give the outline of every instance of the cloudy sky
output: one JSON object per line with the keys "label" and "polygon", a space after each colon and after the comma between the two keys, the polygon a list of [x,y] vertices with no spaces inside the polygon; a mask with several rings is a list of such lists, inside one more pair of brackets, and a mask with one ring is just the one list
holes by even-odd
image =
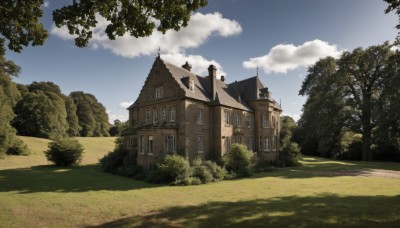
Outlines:
{"label": "cloudy sky", "polygon": [[165,35],[155,31],[150,37],[136,38],[127,35],[110,42],[103,31],[107,21],[100,19],[88,48],[75,48],[73,39],[64,28],[56,28],[51,19],[51,12],[70,0],[58,1],[45,1],[43,7],[45,15],[42,21],[51,34],[43,46],[26,48],[19,54],[8,51],[6,57],[12,60],[22,67],[22,72],[16,82],[27,84],[36,81],[52,81],[59,85],[64,93],[68,94],[72,91],[83,91],[95,95],[106,108],[111,121],[115,119],[127,120],[126,107],[136,99],[155,59],[159,48],[163,59],[179,66],[187,61],[194,66],[192,71],[200,75],[206,75],[209,63],[217,66],[218,75],[225,75],[228,83],[241,80],[256,75],[258,66],[260,77],[270,89],[275,100],[281,101],[284,114],[299,119],[305,98],[298,96],[298,92],[307,72],[307,67],[319,59],[328,55],[336,57],[346,50],[380,44],[387,40],[393,41],[397,33],[394,28],[398,18],[393,14],[384,14],[386,3],[381,0],[222,0],[209,0],[208,6],[193,14],[188,26],[178,31],[168,31]]}

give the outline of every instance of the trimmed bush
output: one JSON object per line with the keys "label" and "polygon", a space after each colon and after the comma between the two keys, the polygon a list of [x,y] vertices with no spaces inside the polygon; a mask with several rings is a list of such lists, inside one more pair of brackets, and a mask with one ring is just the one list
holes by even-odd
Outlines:
{"label": "trimmed bush", "polygon": [[232,144],[230,153],[229,153],[223,157],[226,168],[229,171],[237,175],[231,175],[233,176],[242,177],[251,176],[254,170],[255,164],[257,163],[258,159],[255,153],[252,152],[248,150],[246,146],[241,144]]}
{"label": "trimmed bush", "polygon": [[227,170],[225,168],[221,167],[216,163],[212,161],[206,161],[202,163],[204,164],[203,165],[208,168],[208,169],[211,173],[213,178],[213,182],[216,182],[221,181],[225,178],[227,174]]}
{"label": "trimmed bush", "polygon": [[49,143],[48,150],[44,152],[48,160],[55,163],[56,166],[63,166],[78,165],[81,161],[84,150],[83,146],[75,139],[60,139],[62,140],[57,140]]}
{"label": "trimmed bush", "polygon": [[175,183],[179,183],[179,179],[183,179],[191,176],[190,173],[191,170],[189,161],[185,158],[181,156],[173,154],[174,155],[168,155],[163,159],[161,163],[157,165],[157,169],[158,171],[156,181],[159,182]]}

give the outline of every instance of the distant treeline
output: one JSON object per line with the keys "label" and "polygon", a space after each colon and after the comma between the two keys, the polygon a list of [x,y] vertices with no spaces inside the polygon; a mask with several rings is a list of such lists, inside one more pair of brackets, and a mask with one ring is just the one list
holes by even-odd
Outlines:
{"label": "distant treeline", "polygon": [[20,135],[54,139],[68,136],[72,137],[77,136],[110,136],[110,126],[105,108],[93,95],[79,91],[77,92],[72,92],[67,96],[62,93],[59,86],[51,82],[34,82],[28,85],[18,84],[12,81],[12,77],[17,77],[21,68],[11,61],[7,61],[4,56],[0,56],[0,156],[5,153],[17,143],[16,134]]}

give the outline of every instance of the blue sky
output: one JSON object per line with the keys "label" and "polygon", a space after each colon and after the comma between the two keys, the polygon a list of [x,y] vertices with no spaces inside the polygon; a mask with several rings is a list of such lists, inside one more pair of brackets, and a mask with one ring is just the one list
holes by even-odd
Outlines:
{"label": "blue sky", "polygon": [[342,51],[379,44],[387,40],[393,41],[397,34],[395,27],[398,18],[393,14],[383,14],[387,4],[381,0],[218,0],[210,0],[208,6],[201,9],[193,15],[188,27],[178,32],[171,31],[164,35],[156,32],[148,38],[136,39],[128,36],[112,41],[107,40],[101,30],[106,23],[99,18],[100,23],[88,48],[76,48],[73,39],[62,29],[55,28],[51,19],[51,11],[70,1],[59,1],[47,1],[43,7],[45,13],[42,22],[51,33],[43,46],[25,48],[20,54],[7,51],[6,57],[22,67],[22,72],[16,82],[27,84],[36,81],[51,81],[59,85],[64,93],[68,94],[72,91],[82,91],[93,94],[106,108],[111,121],[115,119],[126,120],[128,115],[126,108],[128,104],[136,99],[156,57],[160,46],[163,59],[181,66],[186,60],[193,65],[193,71],[204,76],[208,65],[212,63],[217,66],[219,74],[225,75],[228,83],[241,80],[255,75],[258,67],[260,77],[270,89],[275,100],[281,100],[284,114],[299,119],[305,98],[297,95],[307,71],[307,66],[314,63],[317,59],[328,55],[339,56]]}

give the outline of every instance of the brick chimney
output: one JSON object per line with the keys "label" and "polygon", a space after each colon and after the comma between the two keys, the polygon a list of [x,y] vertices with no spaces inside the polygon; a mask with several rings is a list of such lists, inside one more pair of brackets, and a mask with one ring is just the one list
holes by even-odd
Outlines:
{"label": "brick chimney", "polygon": [[209,73],[209,77],[211,82],[211,89],[212,101],[214,101],[216,97],[216,70],[217,70],[215,66],[214,65],[210,65],[208,69]]}
{"label": "brick chimney", "polygon": [[186,60],[186,62],[183,66],[182,64],[182,68],[183,68],[189,71],[190,73],[192,66],[193,65],[190,65]]}
{"label": "brick chimney", "polygon": [[220,80],[223,82],[225,82],[225,76],[222,75]]}

